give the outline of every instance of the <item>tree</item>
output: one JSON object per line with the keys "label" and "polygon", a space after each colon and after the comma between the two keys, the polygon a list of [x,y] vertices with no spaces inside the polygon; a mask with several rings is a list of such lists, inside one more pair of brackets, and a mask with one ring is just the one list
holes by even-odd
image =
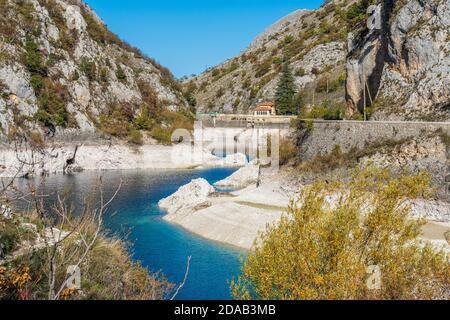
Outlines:
{"label": "tree", "polygon": [[[420,197],[429,197],[431,193],[429,176],[423,173],[412,176],[395,177],[388,171],[370,166],[364,170],[358,169],[350,182],[318,182],[303,189],[298,201],[291,204],[279,224],[270,227],[258,240],[242,268],[242,273],[231,285],[233,297],[243,299],[440,299],[450,299],[450,268],[446,253],[416,239],[420,234],[423,221],[410,219],[408,200]],[[375,279],[368,273],[378,269]]]}
{"label": "tree", "polygon": [[276,104],[278,113],[284,115],[289,114],[293,114],[297,112],[294,100],[296,93],[294,78],[288,62],[285,62],[283,66],[282,73],[276,90],[275,99]]}

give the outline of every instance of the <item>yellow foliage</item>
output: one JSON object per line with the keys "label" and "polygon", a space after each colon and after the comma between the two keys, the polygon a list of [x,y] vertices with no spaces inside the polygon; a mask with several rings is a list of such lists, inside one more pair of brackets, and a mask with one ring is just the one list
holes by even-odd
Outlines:
{"label": "yellow foliage", "polygon": [[[418,239],[423,221],[412,220],[409,216],[410,208],[407,204],[407,200],[431,195],[429,176],[423,173],[412,176],[393,177],[389,171],[370,167],[363,169],[358,169],[350,181],[329,183],[321,181],[303,189],[298,200],[291,203],[281,221],[262,234],[242,267],[242,274],[231,283],[233,297],[241,299],[445,299],[450,298],[450,268],[446,254],[428,245],[421,244]],[[378,266],[381,272],[381,286],[375,290],[368,285],[368,266]]]}
{"label": "yellow foliage", "polygon": [[25,265],[21,265],[12,271],[11,282],[13,286],[20,289],[25,287],[25,285],[31,281],[30,270],[31,269],[27,266]]}

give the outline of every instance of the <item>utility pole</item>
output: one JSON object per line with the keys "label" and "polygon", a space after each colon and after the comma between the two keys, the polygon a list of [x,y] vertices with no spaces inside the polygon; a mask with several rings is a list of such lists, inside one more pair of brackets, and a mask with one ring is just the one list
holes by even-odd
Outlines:
{"label": "utility pole", "polygon": [[370,104],[372,105],[373,103],[373,101],[370,89],[368,85],[368,83],[369,82],[365,81],[365,85],[367,90],[367,92],[369,95]]}
{"label": "utility pole", "polygon": [[364,115],[364,121],[367,121],[366,104],[366,81],[364,69],[364,66],[362,66],[363,85],[363,97],[364,111],[363,109]]}

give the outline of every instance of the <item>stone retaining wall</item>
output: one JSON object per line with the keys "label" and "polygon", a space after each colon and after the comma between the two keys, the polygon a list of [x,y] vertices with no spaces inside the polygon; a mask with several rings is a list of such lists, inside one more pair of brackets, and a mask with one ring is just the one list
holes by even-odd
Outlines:
{"label": "stone retaining wall", "polygon": [[380,122],[370,121],[366,122],[356,121],[324,121],[316,120],[312,122],[312,130],[302,146],[304,158],[309,159],[320,153],[325,154],[331,152],[335,145],[339,145],[342,151],[346,152],[355,147],[361,149],[365,147],[366,145],[388,140],[400,140],[417,136],[424,133],[432,133],[441,130],[450,135],[450,123],[436,122]]}

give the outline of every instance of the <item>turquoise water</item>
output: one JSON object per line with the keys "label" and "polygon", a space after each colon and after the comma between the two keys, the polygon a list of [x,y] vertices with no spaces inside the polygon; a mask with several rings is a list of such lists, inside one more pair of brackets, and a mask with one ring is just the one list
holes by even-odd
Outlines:
{"label": "turquoise water", "polygon": [[[73,203],[75,210],[79,210],[85,197],[98,198],[98,177],[102,177],[105,198],[112,195],[122,178],[123,185],[118,195],[111,205],[105,217],[104,226],[113,234],[130,240],[133,258],[140,261],[152,271],[162,271],[172,283],[181,283],[185,274],[187,257],[192,256],[189,276],[185,285],[176,299],[230,299],[229,281],[238,274],[240,262],[239,257],[244,256],[245,252],[238,249],[207,240],[192,234],[178,226],[165,222],[161,217],[165,214],[156,206],[159,200],[170,195],[183,185],[196,178],[202,177],[212,183],[222,179],[233,173],[235,169],[221,168],[203,170],[127,171],[85,172],[74,175],[56,175],[47,177],[43,185],[50,196],[47,201],[49,205],[54,199],[55,191],[64,192],[68,191],[70,201]],[[19,188],[25,188],[28,180],[19,180]]]}

